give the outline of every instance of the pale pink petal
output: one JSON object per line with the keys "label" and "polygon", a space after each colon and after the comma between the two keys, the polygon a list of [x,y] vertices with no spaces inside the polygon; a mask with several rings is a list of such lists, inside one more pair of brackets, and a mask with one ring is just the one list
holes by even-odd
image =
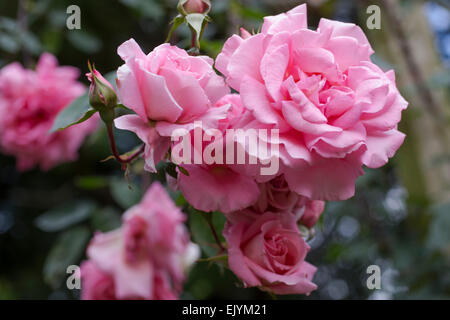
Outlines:
{"label": "pale pink petal", "polygon": [[245,257],[242,252],[240,247],[241,243],[242,236],[245,229],[245,224],[243,223],[232,225],[226,225],[224,232],[224,236],[228,243],[228,257],[229,255],[228,261],[230,269],[241,279],[242,279],[245,285],[249,287],[256,286],[260,286],[261,282],[258,279],[249,268],[246,263]]}
{"label": "pale pink petal", "polygon": [[348,23],[326,19],[322,18],[319,23],[318,29],[322,32],[329,32],[332,37],[337,37],[344,36],[351,37],[356,39],[360,45],[368,47],[368,50],[372,55],[373,51],[364,33],[359,26],[352,23]]}
{"label": "pale pink petal", "polygon": [[263,84],[253,78],[249,77],[245,77],[241,84],[241,96],[244,106],[249,109],[253,111],[253,114],[260,122],[268,124],[275,124],[279,127],[287,127],[285,122],[275,109],[271,107],[270,102],[266,94],[265,88]]}
{"label": "pale pink petal", "polygon": [[121,103],[135,111],[144,121],[148,121],[148,116],[144,104],[137,80],[135,75],[128,65],[122,65],[117,72],[117,93]]}
{"label": "pale pink petal", "polygon": [[353,196],[355,189],[355,180],[364,173],[362,169],[361,153],[366,149],[362,148],[343,159],[323,158],[316,155],[310,165],[304,165],[300,167],[286,167],[285,172],[286,179],[291,189],[299,194],[307,197],[311,199],[332,201],[345,200]]}
{"label": "pale pink petal", "polygon": [[224,75],[228,77],[229,75],[228,66],[230,59],[234,53],[244,40],[239,36],[237,35],[233,35],[226,41],[222,50],[220,54],[217,56],[215,64],[216,69],[218,70]]}
{"label": "pale pink petal", "polygon": [[293,128],[303,133],[317,135],[328,133],[338,133],[342,131],[342,129],[338,127],[331,126],[326,123],[316,123],[308,121],[304,119],[304,114],[300,110],[301,107],[296,103],[291,101],[283,101],[282,108],[282,112],[284,117]]}
{"label": "pale pink petal", "polygon": [[135,40],[131,38],[119,46],[117,52],[120,57],[125,61],[135,58],[140,59],[144,59],[145,55],[140,47],[136,42]]}
{"label": "pale pink petal", "polygon": [[181,116],[183,110],[174,98],[168,88],[164,77],[149,72],[141,68],[141,77],[140,88],[142,97],[148,118],[152,120],[158,120],[174,122]]}
{"label": "pale pink petal", "polygon": [[307,9],[306,4],[302,4],[292,9],[286,13],[282,13],[278,15],[274,16],[269,16],[265,17],[261,32],[265,34],[275,34],[282,31],[287,31],[292,32],[299,29],[307,28]]}
{"label": "pale pink petal", "polygon": [[396,152],[403,143],[406,136],[402,133],[395,129],[389,131],[375,132],[371,132],[367,137],[367,150],[363,157],[363,162],[367,167],[372,168],[376,168],[380,167],[384,165],[388,162],[389,158],[393,157]]}
{"label": "pale pink petal", "polygon": [[241,45],[236,50],[232,56],[228,64],[228,74],[227,79],[230,86],[239,92],[240,90],[241,83],[244,77],[250,77],[258,81],[262,81],[260,70],[260,62],[263,57],[263,46],[264,36],[261,34],[257,34],[243,41]]}
{"label": "pale pink petal", "polygon": [[[194,119],[205,112],[209,106],[210,103],[203,89],[193,75],[179,70],[174,70],[163,66],[160,71],[160,75],[164,77],[168,89],[172,97],[181,108],[182,112],[179,117],[173,117],[172,120],[168,119],[157,119],[172,122],[176,120],[181,123],[190,121]],[[170,109],[166,111],[170,114],[174,113]],[[164,105],[160,107],[164,109]]]}
{"label": "pale pink petal", "polygon": [[282,98],[280,91],[280,88],[284,80],[285,75],[287,67],[289,63],[289,48],[286,44],[279,47],[272,52],[265,55],[264,56],[261,62],[261,75],[265,82],[266,87],[271,96],[275,100]]}
{"label": "pale pink petal", "polygon": [[189,176],[179,173],[178,176],[178,186],[188,202],[193,205],[196,209],[209,212],[218,211],[226,213],[243,209],[253,204],[259,195],[259,189],[256,183],[252,178],[239,174],[224,166],[210,166],[182,165],[188,171]]}

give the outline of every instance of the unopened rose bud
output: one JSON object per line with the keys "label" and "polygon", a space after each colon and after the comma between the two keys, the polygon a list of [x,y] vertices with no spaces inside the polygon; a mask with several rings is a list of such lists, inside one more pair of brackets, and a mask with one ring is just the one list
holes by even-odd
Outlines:
{"label": "unopened rose bud", "polygon": [[252,36],[252,34],[244,28],[240,28],[240,30],[241,38],[246,39]]}
{"label": "unopened rose bud", "polygon": [[207,4],[202,0],[188,0],[183,6],[183,7],[187,14],[194,13],[204,13],[207,8]]}
{"label": "unopened rose bud", "polygon": [[113,86],[94,68],[92,68],[90,73],[85,74],[91,83],[89,90],[89,101],[92,107],[100,111],[104,110],[105,108],[110,109],[114,109],[117,104],[117,96]]}
{"label": "unopened rose bud", "polygon": [[182,16],[186,16],[192,14],[199,14],[206,15],[210,12],[211,8],[211,1],[209,0],[179,0],[178,7],[177,5],[178,10]]}

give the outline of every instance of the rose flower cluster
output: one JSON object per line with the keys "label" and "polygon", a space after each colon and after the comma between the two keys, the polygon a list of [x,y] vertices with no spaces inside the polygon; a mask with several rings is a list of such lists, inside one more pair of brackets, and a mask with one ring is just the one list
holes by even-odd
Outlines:
{"label": "rose flower cluster", "polygon": [[[354,195],[356,179],[363,174],[363,167],[376,168],[385,165],[402,144],[405,136],[396,129],[407,103],[396,89],[394,71],[384,72],[370,60],[373,51],[362,30],[354,24],[322,19],[315,31],[308,28],[306,5],[301,5],[286,13],[265,17],[260,33],[252,34],[245,30],[229,38],[215,61],[166,43],[145,54],[133,38],[119,46],[118,54],[125,63],[117,70],[116,89],[95,70],[88,74],[93,86],[98,80],[109,94],[100,93],[98,102],[116,101],[134,112],[113,119],[115,127],[135,133],[142,142],[144,169],[155,173],[160,162],[175,164],[175,174],[167,175],[167,186],[180,192],[191,207],[206,214],[219,211],[227,217],[223,232],[227,245],[218,244],[227,254],[229,267],[246,287],[256,287],[275,294],[308,294],[316,289],[313,278],[317,268],[307,262],[308,240],[328,201],[346,200]],[[179,296],[188,268],[198,257],[198,247],[190,241],[181,210],[176,207],[161,185],[154,183],[139,204],[124,212],[122,228],[105,234],[97,233],[87,249],[87,259],[81,267],[82,299],[174,299]],[[2,150],[17,157],[20,170],[38,163],[44,170],[64,160],[72,159],[82,139],[92,127],[90,122],[50,135],[45,135],[56,113],[83,90],[74,80],[76,74],[73,69],[56,67],[54,59],[47,55],[41,58],[36,72],[25,70],[15,64],[4,68],[0,74],[0,142]],[[271,152],[256,152],[249,143],[236,138],[231,133],[246,130],[275,132],[277,135],[258,135],[256,141]],[[207,1],[189,1],[184,10],[208,10]],[[238,151],[228,158],[230,148],[242,151],[248,162],[239,161]],[[264,172],[269,160],[279,164],[275,172]],[[184,158],[184,162],[174,162],[175,155]],[[179,132],[188,133],[189,137],[180,139]],[[227,153],[227,162],[219,156]]]}
{"label": "rose flower cluster", "polygon": [[[321,214],[327,200],[344,200],[354,196],[355,179],[363,173],[363,165],[372,168],[383,166],[402,144],[405,136],[396,129],[407,103],[397,90],[393,71],[384,72],[369,60],[373,50],[361,29],[357,25],[322,19],[316,31],[307,28],[306,5],[301,5],[286,13],[265,18],[260,34],[251,34],[244,30],[228,39],[216,61],[204,56],[193,56],[177,47],[165,43],[146,55],[133,38],[121,45],[117,51],[125,63],[117,72],[118,96],[121,102],[137,114],[119,117],[114,121],[118,128],[135,132],[146,145],[144,157],[147,171],[156,171],[155,165],[180,143],[171,138],[176,130],[183,129],[191,132],[196,130],[195,122],[202,121],[202,130],[214,128],[223,134],[196,145],[193,137],[190,147],[192,158],[220,140],[226,140],[227,129],[278,129],[279,139],[267,139],[267,145],[276,144],[280,166],[276,174],[263,176],[259,170],[264,159],[255,165],[205,161],[181,164],[176,179],[169,177],[170,186],[180,190],[190,205],[199,210],[207,212],[221,211],[228,219],[223,233],[227,241],[229,267],[247,287],[254,286],[279,294],[308,294],[317,287],[312,281],[316,268],[305,260],[309,247],[299,229],[299,224],[312,229]],[[223,74],[224,79],[215,73],[213,66]],[[240,147],[251,153],[245,145]]]}

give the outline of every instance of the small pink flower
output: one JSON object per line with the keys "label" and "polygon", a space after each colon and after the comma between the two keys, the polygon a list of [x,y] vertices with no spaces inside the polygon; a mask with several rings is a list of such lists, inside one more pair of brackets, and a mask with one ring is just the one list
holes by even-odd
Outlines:
{"label": "small pink flower", "polygon": [[11,63],[0,70],[0,146],[3,153],[16,157],[18,170],[23,171],[31,169],[38,164],[42,170],[48,170],[59,164],[74,160],[78,157],[77,152],[85,137],[95,129],[97,124],[97,118],[92,118],[85,122],[67,129],[50,134],[48,132],[51,128],[58,113],[85,91],[82,84],[76,81],[80,71],[73,67],[59,67],[56,59],[53,55],[46,53],[41,56],[37,65],[36,71],[24,69],[19,63]]}
{"label": "small pink flower", "polygon": [[[87,273],[82,269],[83,291],[83,297],[89,299],[114,297],[118,299],[176,299],[185,279],[185,272],[198,256],[198,247],[189,241],[189,235],[183,223],[185,218],[181,212],[173,203],[161,185],[155,182],[147,192],[140,204],[131,208],[124,214],[123,225],[120,229],[103,234],[99,233],[95,235],[87,250],[89,261],[84,263],[89,267]],[[103,283],[105,288],[99,294],[95,291],[99,289],[92,285],[99,282]]]}
{"label": "small pink flower", "polygon": [[303,198],[298,205],[301,211],[296,211],[302,213],[300,220],[302,224],[309,228],[311,228],[316,224],[323,212],[325,208],[325,202],[318,200],[311,200]]}
{"label": "small pink flower", "polygon": [[127,115],[116,119],[116,126],[122,129],[132,131],[138,134],[147,147],[145,155],[146,161],[146,169],[154,172],[156,163],[160,161],[169,149],[167,142],[173,131],[179,128],[191,130],[195,120],[204,122],[202,126],[216,128],[218,121],[226,116],[227,108],[213,108],[214,104],[229,91],[222,78],[216,74],[212,66],[213,60],[204,56],[191,56],[184,50],[168,44],[160,45],[147,55],[144,54],[137,43],[132,39],[122,44],[118,49],[118,53],[126,63],[118,69],[117,75],[118,95],[122,104],[134,110],[138,115]]}
{"label": "small pink flower", "polygon": [[256,287],[279,294],[308,294],[317,288],[312,281],[316,268],[304,260],[310,248],[302,237],[298,229],[295,217],[288,212],[278,213],[267,212],[263,214],[253,213],[247,210],[227,215],[228,220],[224,232],[228,245],[228,261],[230,268],[243,282],[246,287]]}
{"label": "small pink flower", "polygon": [[402,112],[407,107],[407,103],[396,89],[394,71],[384,72],[370,61],[373,51],[362,30],[353,24],[321,19],[317,30],[307,29],[306,5],[301,5],[286,13],[265,18],[261,33],[242,37],[235,35],[228,39],[216,62],[216,68],[226,76],[228,84],[240,93],[244,106],[251,111],[261,125],[280,130],[280,157],[287,182],[292,190],[311,199],[326,200],[343,200],[353,196],[355,179],[363,173],[362,165],[374,168],[384,165],[402,144],[405,136],[396,129]]}

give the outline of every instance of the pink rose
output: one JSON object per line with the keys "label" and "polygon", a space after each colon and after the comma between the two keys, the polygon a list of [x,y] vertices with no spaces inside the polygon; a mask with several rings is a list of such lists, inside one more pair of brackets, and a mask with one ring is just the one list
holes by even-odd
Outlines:
{"label": "pink rose", "polygon": [[[208,212],[220,211],[226,213],[243,209],[255,203],[260,193],[257,184],[253,178],[245,173],[246,169],[240,168],[247,165],[227,165],[225,159],[225,149],[223,153],[223,164],[208,164],[207,160],[203,158],[205,148],[211,147],[214,143],[218,143],[221,147],[226,144],[226,129],[236,127],[243,118],[245,110],[242,105],[239,95],[230,94],[225,96],[216,103],[215,108],[221,108],[225,106],[228,108],[227,117],[219,121],[218,131],[222,134],[220,137],[211,138],[210,142],[204,142],[201,150],[202,160],[202,164],[184,164],[182,166],[190,175],[186,175],[179,171],[177,182],[177,188],[179,188],[188,202],[196,209]],[[191,154],[193,158],[195,150],[193,144]],[[191,132],[191,136],[195,135]],[[190,162],[194,163],[194,159]]]}
{"label": "pink rose", "polygon": [[85,137],[96,128],[97,120],[93,118],[83,123],[55,133],[48,134],[58,113],[85,91],[82,84],[76,81],[80,71],[73,67],[59,67],[56,59],[52,54],[44,53],[40,58],[35,71],[25,69],[18,63],[9,64],[0,70],[0,146],[3,153],[16,157],[18,170],[23,171],[31,169],[38,164],[42,170],[48,170],[59,164],[74,160],[78,157],[77,152]]}
{"label": "pink rose", "polygon": [[265,183],[261,183],[259,186],[261,191],[261,195],[253,208],[259,212],[276,211],[293,212],[294,209],[299,202],[302,197],[290,190],[288,185],[283,175],[281,175]]}
{"label": "pink rose", "polygon": [[[181,289],[187,268],[197,259],[199,249],[189,241],[189,235],[183,223],[185,218],[181,211],[176,207],[160,184],[154,183],[145,195],[141,203],[131,208],[124,214],[123,225],[120,229],[103,234],[98,232],[87,249],[88,263],[93,263],[100,272],[88,271],[94,275],[84,275],[82,269],[82,279],[85,279],[87,286],[86,290],[90,290],[89,281],[95,282],[100,281],[108,285],[108,290],[114,290],[114,294],[109,294],[119,299],[175,299]],[[88,292],[84,296],[88,297],[97,296]]]}
{"label": "pink rose", "polygon": [[297,208],[297,213],[301,213],[300,222],[308,228],[312,228],[316,224],[323,212],[325,208],[325,202],[318,200],[310,200],[306,198],[303,198],[298,205],[299,211]]}
{"label": "pink rose", "polygon": [[287,212],[294,215],[300,222],[309,228],[312,228],[320,217],[324,210],[325,202],[318,200],[311,200],[303,196],[297,194],[290,189],[283,174],[265,183],[259,184],[261,194],[256,204],[252,207],[256,212],[260,212],[262,213],[267,211],[276,212]]}
{"label": "pink rose", "polygon": [[258,121],[269,128],[280,129],[280,158],[285,167],[284,172],[290,189],[308,198],[322,200],[342,200],[353,196],[355,179],[363,173],[362,165],[374,168],[384,165],[402,144],[405,136],[396,129],[407,103],[397,90],[393,71],[384,72],[369,60],[373,52],[362,30],[353,24],[321,19],[318,29],[314,31],[307,28],[306,5],[301,5],[286,13],[265,18],[261,33],[243,38],[235,35],[228,39],[216,62],[216,68],[226,76],[228,84],[238,91],[246,108],[251,110]]}
{"label": "pink rose", "polygon": [[136,42],[132,39],[122,44],[118,49],[118,53],[126,63],[118,69],[117,75],[118,95],[121,103],[135,111],[137,115],[128,115],[118,118],[115,123],[118,128],[135,132],[143,141],[147,147],[145,154],[147,171],[155,171],[155,165],[168,150],[171,133],[178,128],[193,129],[193,121],[202,121],[205,127],[217,127],[217,122],[226,116],[227,108],[213,108],[214,104],[229,91],[222,78],[214,72],[212,59],[204,56],[191,56],[184,50],[168,44],[160,45],[147,55],[144,54]]}
{"label": "pink rose", "polygon": [[108,274],[104,272],[100,269],[91,261],[84,261],[81,265],[81,274],[82,286],[81,299],[86,300],[116,300],[114,281],[112,277]]}
{"label": "pink rose", "polygon": [[307,294],[316,289],[316,285],[311,281],[317,268],[305,261],[306,254],[310,249],[302,237],[298,229],[295,217],[287,212],[277,214],[268,212],[261,215],[248,210],[227,215],[228,220],[224,230],[224,235],[228,244],[228,261],[230,269],[243,281],[246,287],[256,287],[279,294]]}

